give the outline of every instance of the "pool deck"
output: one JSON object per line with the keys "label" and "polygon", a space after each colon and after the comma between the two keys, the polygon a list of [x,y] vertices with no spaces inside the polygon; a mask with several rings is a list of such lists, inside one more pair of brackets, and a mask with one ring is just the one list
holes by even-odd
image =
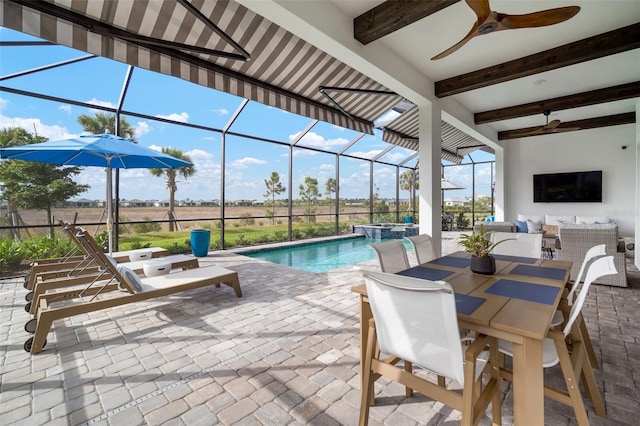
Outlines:
{"label": "pool deck", "polygon": [[[25,290],[20,279],[0,281],[0,425],[66,425],[87,424],[110,425],[357,425],[359,405],[359,359],[358,298],[349,289],[363,280],[353,267],[318,274],[297,270],[229,252],[213,252],[200,263],[223,266],[238,272],[244,297],[237,299],[229,287],[199,289],[170,297],[115,308],[54,323],[44,352],[32,357],[21,348],[29,335],[22,329],[29,316],[23,309]],[[640,409],[640,273],[630,265],[628,289],[595,285],[591,289],[583,312],[602,368],[595,374],[606,404],[609,420],[597,418],[588,399],[586,403],[591,425],[636,425]],[[420,395],[407,399],[401,386],[381,380],[376,386],[378,404],[371,409],[370,425],[456,424],[460,414]],[[546,423],[552,425],[575,425],[572,409],[546,399]],[[503,384],[503,424],[513,424],[510,385]],[[556,382],[562,379],[558,367],[547,369],[545,380]],[[444,241],[443,254],[456,251],[455,239]],[[358,265],[364,268],[378,269],[376,260]],[[445,236],[455,238],[458,233],[446,231]],[[415,264],[415,256],[410,251],[410,261]],[[480,424],[491,424],[486,416]]]}

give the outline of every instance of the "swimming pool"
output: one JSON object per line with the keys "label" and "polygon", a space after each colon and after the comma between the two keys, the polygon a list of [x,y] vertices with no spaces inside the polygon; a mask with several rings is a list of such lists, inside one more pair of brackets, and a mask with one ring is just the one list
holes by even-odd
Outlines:
{"label": "swimming pool", "polygon": [[[291,247],[273,249],[244,254],[247,256],[312,272],[319,273],[375,259],[376,255],[368,245],[384,241],[376,239],[362,238],[342,239]],[[402,240],[408,250],[412,248],[408,241]]]}

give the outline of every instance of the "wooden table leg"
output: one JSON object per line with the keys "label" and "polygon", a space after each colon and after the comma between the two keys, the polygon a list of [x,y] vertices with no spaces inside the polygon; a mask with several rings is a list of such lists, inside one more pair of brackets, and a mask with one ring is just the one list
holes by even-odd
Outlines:
{"label": "wooden table leg", "polygon": [[544,425],[544,382],[542,362],[542,341],[525,337],[523,344],[513,344],[513,377],[514,421],[515,425]]}
{"label": "wooden table leg", "polygon": [[[360,364],[360,368],[361,390],[364,391],[365,382],[364,381],[364,361],[366,357],[366,353],[369,331],[369,320],[373,317],[370,305],[366,297],[361,295],[360,298],[360,345],[361,351]],[[370,405],[374,405],[374,393],[371,391]]]}

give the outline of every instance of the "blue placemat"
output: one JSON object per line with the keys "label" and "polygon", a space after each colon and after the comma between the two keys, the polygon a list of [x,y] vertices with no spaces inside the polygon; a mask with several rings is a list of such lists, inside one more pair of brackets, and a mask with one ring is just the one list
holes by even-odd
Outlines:
{"label": "blue placemat", "polygon": [[523,263],[532,264],[538,261],[540,259],[527,257],[520,256],[502,255],[498,254],[494,254],[493,257],[497,260],[507,261],[519,263]]}
{"label": "blue placemat", "polygon": [[460,268],[464,268],[470,265],[470,258],[463,258],[451,256],[445,256],[428,262],[428,263]]}
{"label": "blue placemat", "polygon": [[550,305],[554,303],[557,294],[560,289],[556,287],[505,279],[500,279],[484,292],[487,293],[507,297]]}
{"label": "blue placemat", "polygon": [[455,293],[456,310],[459,314],[468,315],[472,314],[486,299],[481,298],[473,296]]}
{"label": "blue placemat", "polygon": [[407,276],[417,278],[436,281],[437,280],[441,280],[446,277],[454,273],[455,272],[438,269],[417,266],[397,273],[399,275]]}
{"label": "blue placemat", "polygon": [[518,265],[509,272],[509,274],[530,276],[539,278],[559,280],[563,280],[566,274],[566,270],[557,268],[543,267],[539,266]]}

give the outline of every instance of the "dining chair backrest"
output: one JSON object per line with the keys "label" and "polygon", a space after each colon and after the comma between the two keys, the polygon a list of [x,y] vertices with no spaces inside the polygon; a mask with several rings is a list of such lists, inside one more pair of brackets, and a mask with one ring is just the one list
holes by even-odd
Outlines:
{"label": "dining chair backrest", "polygon": [[490,235],[490,241],[494,243],[499,241],[508,240],[501,243],[494,248],[492,252],[493,254],[497,254],[537,258],[541,258],[542,242],[542,233],[537,234],[498,232],[492,232]]}
{"label": "dining chair backrest", "polygon": [[616,274],[617,270],[614,263],[614,256],[605,256],[597,259],[592,262],[587,271],[585,279],[576,299],[571,308],[567,322],[563,331],[564,335],[567,336],[570,331],[573,324],[577,318],[583,306],[590,286],[596,279],[606,275]]}
{"label": "dining chair backrest", "polygon": [[410,267],[405,246],[400,240],[390,240],[383,242],[369,245],[375,252],[379,261],[381,272],[394,273],[411,268]]}
{"label": "dining chair backrest", "polygon": [[578,274],[575,280],[572,285],[569,294],[568,292],[567,300],[570,305],[573,303],[574,294],[579,285],[582,280],[583,275],[586,267],[593,258],[602,256],[606,255],[606,244],[600,244],[589,249],[585,255],[585,256]]}
{"label": "dining chair backrest", "polygon": [[451,286],[445,282],[437,282],[398,275],[373,272],[365,272],[364,276],[369,300],[375,322],[380,350],[385,354],[394,355],[404,360],[421,366],[440,375],[456,380],[459,384],[464,384],[464,369],[454,294]]}
{"label": "dining chair backrest", "polygon": [[414,248],[419,265],[430,261],[438,257],[437,250],[433,241],[430,235],[426,234],[421,234],[419,235],[406,237],[404,238],[411,243]]}

